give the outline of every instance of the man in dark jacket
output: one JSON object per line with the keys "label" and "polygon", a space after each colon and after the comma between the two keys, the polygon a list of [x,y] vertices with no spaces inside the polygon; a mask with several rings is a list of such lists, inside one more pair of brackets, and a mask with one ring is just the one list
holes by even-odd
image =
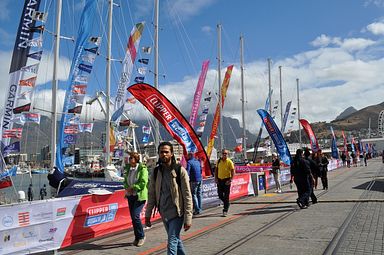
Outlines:
{"label": "man in dark jacket", "polygon": [[306,161],[303,157],[303,151],[300,149],[298,149],[291,165],[291,181],[293,179],[297,187],[298,196],[297,203],[301,209],[305,209],[307,208],[309,203],[310,189],[309,181],[308,181],[310,174],[310,167],[308,161]]}
{"label": "man in dark jacket", "polygon": [[328,190],[328,181],[327,174],[328,170],[327,165],[328,167],[329,162],[326,156],[322,153],[321,152],[321,157],[319,166],[320,168],[321,175],[321,179],[323,187],[323,190]]}
{"label": "man in dark jacket", "polygon": [[192,213],[195,215],[202,213],[202,181],[202,175],[201,162],[197,159],[194,157],[194,153],[189,153],[188,156],[187,166],[186,169],[188,173],[190,180],[190,184],[193,201],[194,212]]}
{"label": "man in dark jacket", "polygon": [[309,163],[311,173],[308,177],[308,179],[310,186],[310,195],[312,203],[315,204],[317,203],[317,198],[315,194],[314,193],[314,181],[313,176],[317,173],[319,172],[319,168],[316,162],[311,158],[310,159],[310,154],[311,154],[308,148],[306,148],[304,154],[305,158]]}

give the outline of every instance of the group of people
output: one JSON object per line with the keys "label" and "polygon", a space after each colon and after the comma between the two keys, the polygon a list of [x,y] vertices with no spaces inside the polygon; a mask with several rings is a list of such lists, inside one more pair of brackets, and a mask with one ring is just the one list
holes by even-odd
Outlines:
{"label": "group of people", "polygon": [[[125,197],[127,198],[135,237],[133,244],[139,247],[145,244],[145,235],[143,226],[140,219],[140,215],[144,207],[145,203],[147,203],[145,214],[145,225],[151,228],[151,219],[156,212],[159,212],[168,236],[167,254],[185,254],[183,244],[181,240],[180,235],[182,228],[186,231],[191,228],[193,215],[197,215],[202,213],[202,170],[200,161],[195,158],[193,153],[189,153],[186,169],[177,163],[173,151],[173,145],[169,142],[161,142],[158,148],[158,154],[159,158],[158,163],[149,178],[149,172],[146,166],[140,162],[139,154],[135,152],[129,154],[129,160],[125,163],[123,182],[125,190]],[[224,206],[223,211],[223,216],[226,216],[229,208],[229,197],[231,182],[234,175],[234,163],[227,157],[228,151],[223,149],[222,156],[218,162],[215,174],[215,180],[217,184],[219,197],[223,202]]]}
{"label": "group of people", "polygon": [[310,197],[313,204],[317,203],[317,199],[314,193],[314,189],[317,189],[318,179],[320,176],[322,183],[323,189],[326,190],[328,189],[328,180],[327,175],[329,162],[326,156],[320,151],[316,153],[311,156],[309,149],[305,149],[304,154],[302,149],[298,149],[291,165],[291,183],[294,181],[297,187],[298,196],[297,203],[301,209],[306,209],[309,205],[309,199]]}
{"label": "group of people", "polygon": [[[348,152],[342,152],[341,156],[340,157],[343,163],[343,166],[347,166],[349,169],[351,166],[351,164],[356,167],[359,165],[357,165],[358,159],[357,161],[357,156],[353,151],[350,155]],[[371,157],[369,153],[363,152],[364,153],[360,153],[359,158],[360,162],[360,166],[363,166],[363,163],[366,167],[367,165],[367,159]]]}

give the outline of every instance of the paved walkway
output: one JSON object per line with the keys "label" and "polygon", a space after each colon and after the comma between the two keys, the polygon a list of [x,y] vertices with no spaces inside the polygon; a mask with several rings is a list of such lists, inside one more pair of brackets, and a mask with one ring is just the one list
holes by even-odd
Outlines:
{"label": "paved walkway", "polygon": [[[187,232],[183,232],[184,245],[188,254],[384,254],[383,243],[384,222],[383,218],[384,212],[384,165],[378,159],[368,160],[368,167],[362,167],[342,168],[328,173],[329,181],[329,191],[315,190],[320,202],[301,211],[295,203],[296,192],[285,185],[283,194],[268,193],[257,197],[249,197],[236,201],[231,204],[229,216],[225,218],[221,217],[222,208],[218,207],[207,210],[199,217],[194,218],[192,228]],[[166,244],[166,236],[162,223],[158,222],[150,229],[146,230],[147,239],[145,245],[139,248],[132,246],[133,234],[131,230],[122,232],[84,243],[77,244],[59,251],[59,254],[109,254],[165,254]]]}

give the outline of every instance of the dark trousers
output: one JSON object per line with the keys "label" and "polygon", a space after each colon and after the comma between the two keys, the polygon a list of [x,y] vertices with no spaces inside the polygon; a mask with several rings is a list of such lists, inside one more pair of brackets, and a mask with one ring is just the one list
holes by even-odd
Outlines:
{"label": "dark trousers", "polygon": [[302,205],[308,205],[309,203],[309,198],[311,193],[310,186],[309,182],[307,178],[294,178],[295,183],[297,187],[298,197],[297,201],[298,200]]}
{"label": "dark trousers", "polygon": [[227,186],[226,182],[230,179],[229,178],[227,179],[218,179],[217,188],[218,186],[218,195],[220,199],[223,203],[224,205],[223,212],[228,212],[229,206],[230,205],[229,202],[230,189],[231,185],[229,183]]}
{"label": "dark trousers", "polygon": [[324,169],[321,173],[321,178],[323,189],[328,189],[328,184],[327,171],[325,170]]}
{"label": "dark trousers", "polygon": [[[308,179],[310,186],[310,196],[312,203],[317,203],[317,198],[315,194],[314,193],[314,187],[315,183],[313,181],[311,177],[309,177],[309,181]],[[317,180],[317,175],[316,178]]]}
{"label": "dark trousers", "polygon": [[134,231],[135,238],[136,240],[143,239],[144,237],[144,232],[142,224],[140,219],[140,215],[146,201],[138,201],[138,197],[137,195],[135,196],[127,196],[129,207],[130,214]]}

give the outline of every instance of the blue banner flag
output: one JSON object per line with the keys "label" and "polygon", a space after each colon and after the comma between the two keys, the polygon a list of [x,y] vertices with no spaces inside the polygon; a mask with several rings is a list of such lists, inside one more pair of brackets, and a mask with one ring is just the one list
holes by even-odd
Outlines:
{"label": "blue banner flag", "polygon": [[9,145],[4,147],[3,154],[6,155],[10,154],[11,153],[15,153],[20,152],[20,141],[16,141],[18,142],[15,142]]}
{"label": "blue banner flag", "polygon": [[333,128],[332,127],[331,125],[330,128],[332,135],[332,139],[331,152],[331,156],[336,159],[340,158],[339,157],[339,155],[337,147],[336,139]]}
{"label": "blue banner flag", "polygon": [[286,164],[289,165],[291,164],[291,157],[290,152],[286,143],[279,129],[276,124],[272,118],[268,113],[268,112],[262,109],[257,110],[257,111],[260,116],[265,127],[273,141],[282,161]]}
{"label": "blue banner flag", "polygon": [[146,64],[146,66],[149,62],[149,59],[145,58],[141,58],[143,59],[139,59],[138,62],[141,63]]}
{"label": "blue banner flag", "polygon": [[7,177],[12,176],[16,176],[17,168],[17,166],[13,166],[12,168],[6,171],[1,173],[0,176],[0,180]]}

